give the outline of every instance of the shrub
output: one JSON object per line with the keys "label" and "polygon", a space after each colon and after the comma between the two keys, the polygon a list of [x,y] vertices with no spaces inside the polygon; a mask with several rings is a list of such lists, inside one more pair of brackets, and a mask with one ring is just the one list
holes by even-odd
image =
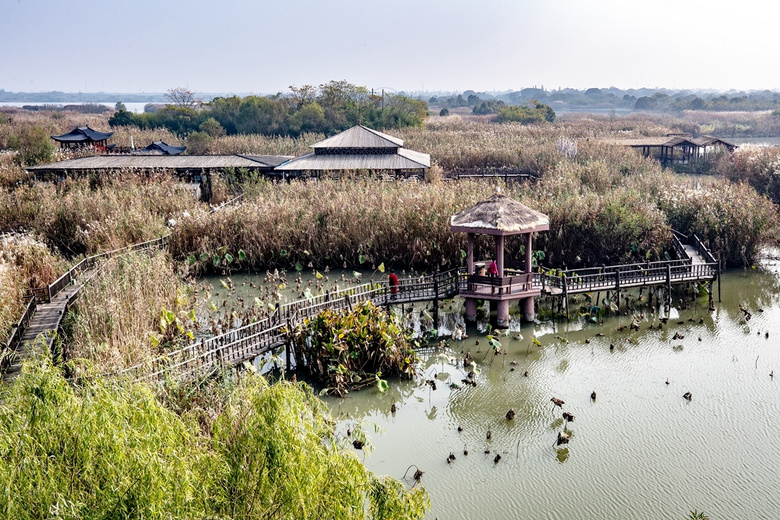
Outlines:
{"label": "shrub", "polygon": [[56,149],[45,129],[37,126],[23,127],[18,134],[10,137],[8,141],[8,146],[18,152],[15,159],[19,165],[32,166],[51,161],[53,154]]}
{"label": "shrub", "polygon": [[415,375],[417,358],[412,346],[410,333],[403,330],[398,318],[366,301],[349,311],[339,312],[327,309],[297,325],[290,333],[297,366],[305,369],[314,381],[326,386],[328,392],[343,395],[350,389],[359,388],[379,382],[381,376],[398,376],[410,379]]}
{"label": "shrub", "polygon": [[[96,519],[101,518],[262,518],[271,517],[305,519],[421,518],[429,504],[427,493],[420,487],[406,491],[399,481],[375,476],[365,468],[349,447],[335,437],[331,418],[325,406],[305,386],[282,382],[272,385],[252,374],[214,396],[222,403],[212,415],[185,409],[180,416],[163,406],[149,387],[139,384],[120,385],[103,379],[71,385],[46,358],[27,365],[12,387],[5,387],[0,415],[0,484],[4,491],[0,506],[0,516],[22,520],[42,518]],[[198,392],[191,388],[190,403]]]}

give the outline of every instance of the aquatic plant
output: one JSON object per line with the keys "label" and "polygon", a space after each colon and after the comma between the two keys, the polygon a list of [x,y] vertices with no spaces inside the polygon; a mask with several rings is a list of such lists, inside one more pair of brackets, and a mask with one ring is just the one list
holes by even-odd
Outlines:
{"label": "aquatic plant", "polygon": [[402,328],[396,316],[366,301],[357,305],[351,311],[339,312],[326,309],[313,318],[305,320],[289,332],[297,367],[304,370],[316,382],[323,385],[328,393],[343,395],[352,389],[361,388],[377,383],[380,389],[387,388],[382,377],[394,377],[411,378],[415,375],[418,359],[413,347],[411,333]]}

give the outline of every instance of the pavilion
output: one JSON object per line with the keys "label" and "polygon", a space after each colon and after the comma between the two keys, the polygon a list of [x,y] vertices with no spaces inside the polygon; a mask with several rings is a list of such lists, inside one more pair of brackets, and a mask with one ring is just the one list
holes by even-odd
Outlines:
{"label": "pavilion", "polygon": [[134,153],[139,154],[145,154],[168,155],[177,155],[181,154],[186,150],[186,146],[176,146],[170,145],[162,141],[154,141],[150,144]]}
{"label": "pavilion", "polygon": [[106,142],[113,134],[113,132],[100,132],[92,129],[88,126],[76,128],[67,133],[56,136],[51,136],[51,138],[59,143],[62,149],[78,148],[87,147],[91,147],[104,150],[110,147]]}
{"label": "pavilion", "polygon": [[644,157],[652,157],[659,161],[665,166],[673,164],[692,164],[702,160],[706,160],[707,156],[719,148],[727,150],[730,154],[737,146],[719,137],[709,136],[702,136],[694,138],[688,134],[669,134],[664,137],[646,137],[635,139],[605,139],[605,143],[614,145],[625,146],[640,150]]}
{"label": "pavilion", "polygon": [[[467,268],[465,288],[461,286],[460,296],[465,298],[466,321],[474,321],[476,317],[478,299],[495,302],[498,326],[505,329],[509,324],[509,302],[522,300],[523,319],[532,322],[535,318],[534,298],[541,294],[541,286],[534,287],[532,268],[532,235],[536,232],[549,230],[549,217],[503,195],[497,193],[487,199],[451,217],[450,223],[452,232],[467,232]],[[487,276],[483,269],[475,270],[474,251],[475,236],[479,234],[495,236],[495,257],[498,270],[497,276]],[[522,272],[505,269],[504,253],[506,236],[524,235],[525,259]]]}
{"label": "pavilion", "polygon": [[316,176],[324,172],[368,171],[380,173],[392,173],[396,176],[422,176],[430,166],[430,155],[423,153],[405,149],[403,140],[363,126],[358,125],[312,145],[314,151],[286,162],[275,168],[274,173],[284,177]]}

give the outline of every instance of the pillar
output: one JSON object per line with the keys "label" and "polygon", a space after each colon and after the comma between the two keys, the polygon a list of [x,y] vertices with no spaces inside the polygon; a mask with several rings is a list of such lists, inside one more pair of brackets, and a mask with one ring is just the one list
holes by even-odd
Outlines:
{"label": "pillar", "polygon": [[473,298],[465,298],[465,318],[466,322],[472,323],[476,322],[477,314],[477,300]]}
{"label": "pillar", "polygon": [[535,321],[535,306],[534,297],[527,297],[522,300],[523,321],[531,323]]}
{"label": "pillar", "polygon": [[495,241],[495,254],[498,273],[498,277],[504,277],[504,245],[505,237],[502,235],[497,235]]}
{"label": "pillar", "polygon": [[509,300],[502,300],[496,301],[497,319],[497,328],[501,328],[504,329],[509,327],[509,323],[510,319],[509,314]]}
{"label": "pillar", "polygon": [[474,242],[474,233],[467,233],[467,276],[474,275],[474,260],[473,256]]}

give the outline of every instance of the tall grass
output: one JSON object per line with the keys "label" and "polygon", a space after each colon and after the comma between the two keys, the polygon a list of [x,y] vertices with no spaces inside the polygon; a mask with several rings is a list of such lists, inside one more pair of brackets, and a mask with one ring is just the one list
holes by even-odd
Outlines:
{"label": "tall grass", "polygon": [[62,271],[66,269],[67,263],[63,258],[54,254],[41,242],[37,240],[32,236],[24,234],[14,234],[0,238],[0,345],[5,345],[10,336],[12,326],[16,324],[22,314],[24,306],[24,297],[30,288],[45,287],[55,281]]}
{"label": "tall grass", "polygon": [[[42,360],[27,364],[14,386],[5,388],[0,416],[0,483],[0,517],[26,519],[172,518],[187,519],[216,518],[345,518],[422,518],[428,503],[427,494],[419,487],[407,492],[397,480],[379,478],[367,471],[351,450],[335,438],[332,421],[324,405],[305,386],[282,382],[271,386],[258,376],[247,376],[232,390],[216,397],[225,403],[216,415],[196,415],[190,410],[179,415],[164,407],[149,388],[140,384],[119,386],[103,379],[76,386],[69,384],[49,361]],[[198,417],[210,424],[205,429],[198,424]]]}
{"label": "tall grass", "polygon": [[32,229],[49,244],[69,256],[96,253],[155,238],[167,233],[169,219],[179,219],[185,212],[196,215],[207,210],[187,189],[167,176],[140,177],[134,174],[106,177],[68,180],[59,184],[39,183],[19,187],[13,190],[0,190],[0,229]]}
{"label": "tall grass", "polygon": [[[113,258],[104,262],[99,273],[84,288],[74,307],[67,315],[65,327],[68,332],[68,339],[65,343],[65,357],[76,364],[87,362],[99,373],[112,372],[149,361],[168,349],[179,347],[192,341],[185,333],[195,327],[190,313],[194,305],[193,287],[180,279],[166,252],[150,253],[134,253]],[[164,310],[173,313],[183,330],[178,332],[175,320],[161,329]]]}

